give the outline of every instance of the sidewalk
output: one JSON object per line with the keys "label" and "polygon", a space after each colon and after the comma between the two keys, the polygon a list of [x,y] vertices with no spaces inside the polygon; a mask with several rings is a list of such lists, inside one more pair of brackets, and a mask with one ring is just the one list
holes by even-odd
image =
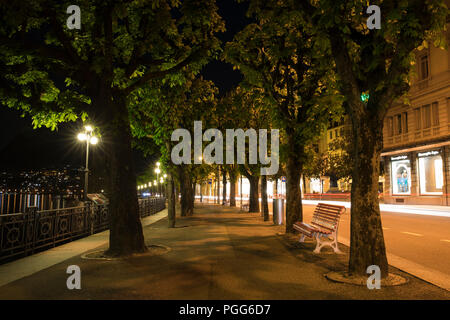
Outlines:
{"label": "sidewalk", "polygon": [[[240,213],[238,209],[226,207],[196,204],[195,214],[191,217],[177,217],[177,228],[167,229],[167,218],[148,223],[144,230],[146,242],[167,246],[172,250],[162,255],[144,255],[123,260],[109,261],[86,260],[81,258],[81,253],[92,249],[97,244],[106,249],[106,242],[101,244],[94,236],[73,242],[76,251],[67,256],[60,254],[60,261],[54,260],[52,264],[37,271],[38,267],[22,278],[15,277],[12,282],[4,280],[14,268],[24,268],[24,259],[8,264],[9,271],[0,273],[0,281],[9,283],[0,287],[0,299],[450,299],[449,292],[395,269],[390,270],[409,278],[408,284],[396,287],[383,287],[379,290],[372,290],[362,287],[331,282],[323,276],[331,270],[344,270],[349,256],[326,253],[318,255],[311,253],[315,243],[309,242],[304,245],[290,243],[276,233],[283,232],[283,226],[273,226],[271,222],[263,222],[259,214]],[[68,265],[78,265],[81,270],[81,290],[67,290],[66,285]],[[39,254],[39,261],[46,261],[51,258],[50,250]],[[342,251],[348,252],[348,248],[341,246]],[[93,243],[90,248],[84,246],[88,243]]]}
{"label": "sidewalk", "polygon": [[[76,256],[80,255],[85,252],[107,244],[109,240],[109,230],[107,230],[102,232],[47,250],[6,264],[0,265],[0,287],[4,285],[35,273],[39,271],[57,264]],[[154,215],[146,217],[141,220],[143,227],[151,224],[167,216],[167,209],[166,209]]]}

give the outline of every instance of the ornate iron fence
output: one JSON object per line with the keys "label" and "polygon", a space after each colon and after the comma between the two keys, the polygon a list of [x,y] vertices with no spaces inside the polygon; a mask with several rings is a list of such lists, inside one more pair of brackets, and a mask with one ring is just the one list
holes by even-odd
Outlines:
{"label": "ornate iron fence", "polygon": [[[98,205],[92,204],[87,206],[50,210],[37,211],[37,207],[29,207],[25,213],[6,214],[0,215],[0,263],[8,261],[40,251],[105,230],[109,229],[109,213],[107,205]],[[142,218],[157,213],[165,208],[165,198],[155,198],[139,199],[139,213]]]}

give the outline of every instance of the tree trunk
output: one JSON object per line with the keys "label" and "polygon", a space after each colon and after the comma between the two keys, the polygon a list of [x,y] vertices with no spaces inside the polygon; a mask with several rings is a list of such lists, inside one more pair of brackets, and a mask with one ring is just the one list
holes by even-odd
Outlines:
{"label": "tree trunk", "polygon": [[181,216],[193,216],[193,202],[192,198],[193,198],[192,194],[193,194],[191,178],[187,169],[183,164],[178,167],[180,179],[181,202]]}
{"label": "tree trunk", "polygon": [[230,207],[236,207],[236,186],[237,176],[234,170],[234,168],[232,168],[229,175],[230,177]]}
{"label": "tree trunk", "polygon": [[110,172],[109,187],[110,201],[109,205],[110,225],[109,249],[104,253],[110,256],[125,256],[134,253],[146,252],[146,248],[140,219],[136,188],[136,178],[134,164],[132,156],[130,123],[128,116],[128,112],[125,98],[118,95],[108,101],[103,110],[102,115],[105,122],[102,128],[104,146],[107,156],[106,162]]}
{"label": "tree trunk", "polygon": [[226,172],[223,168],[222,170],[223,178],[223,194],[222,205],[224,205],[226,204],[227,190],[226,191],[227,183],[227,179]]}
{"label": "tree trunk", "polygon": [[216,176],[217,186],[217,204],[220,204],[220,170],[219,168]]}
{"label": "tree trunk", "polygon": [[388,273],[388,266],[381,220],[378,195],[379,165],[383,139],[382,132],[382,120],[376,121],[376,117],[372,115],[360,115],[352,117],[353,139],[353,166],[351,196],[351,241],[349,267],[349,273],[363,276],[367,276],[366,271],[367,267],[371,265],[376,265],[380,267],[382,278],[386,277]]}
{"label": "tree trunk", "polygon": [[264,221],[268,221],[269,219],[268,199],[267,194],[267,178],[264,174],[261,178],[261,185],[262,205],[262,211],[264,219]]}
{"label": "tree trunk", "polygon": [[303,154],[303,149],[296,144],[294,140],[293,135],[289,135],[288,139],[290,148],[287,161],[286,172],[286,186],[286,233],[294,233],[293,224],[298,221],[302,221],[303,217],[302,212],[302,205],[300,185],[300,179],[302,167],[302,161],[300,160]]}
{"label": "tree trunk", "polygon": [[259,212],[259,192],[258,188],[259,184],[259,177],[257,176],[246,176],[249,180],[250,184],[250,191],[249,208],[249,212]]}
{"label": "tree trunk", "polygon": [[176,219],[176,212],[175,203],[176,205],[174,182],[173,176],[169,171],[168,174],[168,179],[167,183],[168,189],[167,191],[168,195],[168,214],[169,228],[173,228],[175,227]]}

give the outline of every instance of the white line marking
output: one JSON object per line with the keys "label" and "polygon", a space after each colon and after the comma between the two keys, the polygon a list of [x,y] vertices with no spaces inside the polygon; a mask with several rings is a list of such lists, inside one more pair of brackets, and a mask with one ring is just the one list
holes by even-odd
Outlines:
{"label": "white line marking", "polygon": [[420,237],[424,235],[415,233],[407,232],[401,232],[401,233],[410,235],[419,236],[420,236]]}
{"label": "white line marking", "polygon": [[383,227],[381,228],[384,230],[389,230],[391,228]]}

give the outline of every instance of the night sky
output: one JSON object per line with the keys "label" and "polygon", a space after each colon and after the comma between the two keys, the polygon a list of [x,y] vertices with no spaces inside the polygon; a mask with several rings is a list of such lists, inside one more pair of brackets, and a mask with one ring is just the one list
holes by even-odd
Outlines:
{"label": "night sky", "polygon": [[[28,169],[53,168],[60,168],[66,165],[70,165],[78,167],[84,166],[84,145],[76,140],[77,132],[83,127],[81,122],[61,124],[55,132],[45,128],[33,129],[31,118],[27,116],[23,119],[20,112],[0,105],[0,171],[16,171]],[[224,42],[231,41],[236,33],[244,28],[249,21],[245,16],[247,4],[239,4],[231,0],[217,1],[219,8],[219,13],[226,22],[226,32],[217,36]],[[242,77],[238,71],[232,70],[232,66],[220,61],[212,61],[203,69],[202,74],[204,78],[215,82],[222,95],[235,86],[241,81]],[[144,157],[142,153],[136,150],[134,156],[138,175],[143,172],[145,168],[157,160],[151,157]],[[95,149],[89,161],[95,161]]]}

